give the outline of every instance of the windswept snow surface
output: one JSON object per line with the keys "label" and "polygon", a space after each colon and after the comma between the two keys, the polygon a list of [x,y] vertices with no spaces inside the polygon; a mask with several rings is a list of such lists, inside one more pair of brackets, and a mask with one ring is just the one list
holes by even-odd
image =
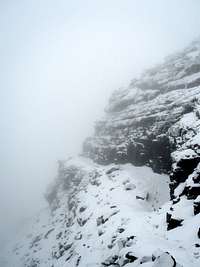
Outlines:
{"label": "windswept snow surface", "polygon": [[[195,246],[199,241],[195,232],[200,221],[200,215],[193,216],[192,207],[188,201],[184,201],[184,197],[180,203],[179,212],[188,211],[182,226],[167,232],[166,214],[171,205],[169,198],[169,179],[167,175],[154,173],[150,167],[136,167],[130,164],[118,165],[111,164],[106,166],[99,165],[83,158],[77,158],[66,161],[62,168],[66,170],[71,166],[76,167],[82,175],[81,182],[64,191],[61,180],[57,193],[56,207],[51,211],[47,209],[41,212],[18,237],[8,245],[14,248],[7,253],[7,258],[2,267],[37,267],[72,267],[123,266],[132,267],[136,266],[153,267],[171,267],[175,266],[172,258],[167,252],[175,258],[178,266],[189,267],[200,267],[200,248]],[[130,254],[136,258],[133,262],[127,259]],[[152,256],[157,259],[152,262]]]}

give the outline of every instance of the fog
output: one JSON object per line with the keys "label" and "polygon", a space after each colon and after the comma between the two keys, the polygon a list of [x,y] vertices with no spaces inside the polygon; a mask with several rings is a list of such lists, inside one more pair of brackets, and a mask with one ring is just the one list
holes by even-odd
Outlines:
{"label": "fog", "polygon": [[167,55],[184,47],[199,35],[200,23],[200,0],[194,0],[134,0],[106,0],[96,1],[78,0],[74,1],[60,0],[56,1],[48,0],[1,0],[0,5],[0,107],[0,165],[0,230],[1,240],[9,236],[21,220],[31,216],[46,205],[43,196],[46,187],[56,174],[56,161],[81,152],[81,143],[87,136],[92,135],[94,122],[103,115],[104,109],[112,90],[125,86],[144,69],[159,62]]}

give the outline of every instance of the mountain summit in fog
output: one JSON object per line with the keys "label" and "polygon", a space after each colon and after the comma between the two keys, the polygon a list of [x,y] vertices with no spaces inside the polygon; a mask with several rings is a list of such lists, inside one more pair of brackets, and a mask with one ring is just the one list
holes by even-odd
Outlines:
{"label": "mountain summit in fog", "polygon": [[113,93],[106,109],[104,118],[97,122],[95,128],[95,134],[84,142],[81,156],[59,162],[57,177],[54,182],[48,189],[45,196],[49,204],[49,208],[40,212],[24,229],[8,246],[7,256],[0,266],[19,267],[90,267],[100,266],[151,267],[200,267],[200,110],[200,40],[194,42],[181,52],[169,57],[161,64],[143,73],[140,78],[132,80],[129,86]]}

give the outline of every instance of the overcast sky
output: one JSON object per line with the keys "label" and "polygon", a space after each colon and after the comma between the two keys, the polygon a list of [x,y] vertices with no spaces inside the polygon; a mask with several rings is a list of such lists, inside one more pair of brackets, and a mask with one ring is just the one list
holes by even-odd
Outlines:
{"label": "overcast sky", "polygon": [[85,137],[92,134],[94,121],[103,115],[103,110],[110,94],[115,89],[127,85],[132,78],[146,68],[160,61],[167,55],[184,47],[199,35],[200,23],[200,0],[194,0],[83,0],[0,0],[0,7],[0,147],[0,234],[14,225],[21,218],[32,215],[44,205],[43,196],[46,186],[55,176],[56,160],[64,158],[72,154],[77,154],[81,149],[81,144]]}

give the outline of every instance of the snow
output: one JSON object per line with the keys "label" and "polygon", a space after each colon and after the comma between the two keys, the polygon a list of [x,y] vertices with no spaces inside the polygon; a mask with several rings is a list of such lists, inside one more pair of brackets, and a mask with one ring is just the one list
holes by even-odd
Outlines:
{"label": "snow", "polygon": [[[3,267],[22,267],[25,261],[29,262],[32,257],[39,260],[41,267],[53,266],[56,267],[69,267],[76,266],[80,254],[80,267],[98,266],[109,257],[117,254],[122,262],[125,255],[130,251],[139,259],[133,263],[128,264],[125,266],[141,266],[139,262],[144,256],[149,259],[148,262],[143,263],[142,266],[170,266],[172,265],[159,265],[151,260],[152,255],[156,250],[161,249],[161,254],[167,251],[183,264],[184,267],[197,267],[199,261],[193,257],[194,247],[194,243],[199,241],[193,239],[193,232],[200,216],[193,217],[191,213],[191,206],[185,201],[181,202],[176,209],[176,213],[183,215],[183,210],[187,219],[184,224],[184,227],[167,232],[165,218],[170,205],[168,185],[169,179],[167,175],[162,175],[154,173],[149,167],[136,167],[130,164],[101,166],[83,158],[77,158],[66,161],[66,166],[76,165],[87,173],[84,177],[79,186],[79,190],[73,193],[74,208],[70,211],[67,203],[69,203],[69,192],[60,191],[59,194],[60,203],[58,208],[51,213],[47,210],[41,212],[34,221],[30,222],[29,229],[23,229],[26,234],[21,233],[17,240],[20,240],[15,251],[18,255],[13,255],[12,250],[10,253],[9,263]],[[63,252],[63,256],[60,256],[59,247],[65,241],[65,246],[71,244],[71,248]],[[72,224],[68,227],[65,226],[68,218],[72,218]],[[86,220],[86,224],[80,225],[77,220],[82,221]],[[58,256],[58,258],[52,258],[52,253]],[[133,185],[127,190],[126,184]],[[98,174],[94,180],[93,172]],[[71,258],[67,262],[66,259],[72,254]],[[128,238],[134,235],[133,239],[128,240]],[[74,218],[71,213],[76,213]],[[187,250],[187,258],[185,255]],[[160,261],[164,256],[161,256]]]}
{"label": "snow", "polygon": [[180,150],[176,151],[171,154],[172,156],[173,161],[178,162],[182,159],[193,158],[197,157],[197,155],[194,150],[190,149],[186,149],[184,150]]}

